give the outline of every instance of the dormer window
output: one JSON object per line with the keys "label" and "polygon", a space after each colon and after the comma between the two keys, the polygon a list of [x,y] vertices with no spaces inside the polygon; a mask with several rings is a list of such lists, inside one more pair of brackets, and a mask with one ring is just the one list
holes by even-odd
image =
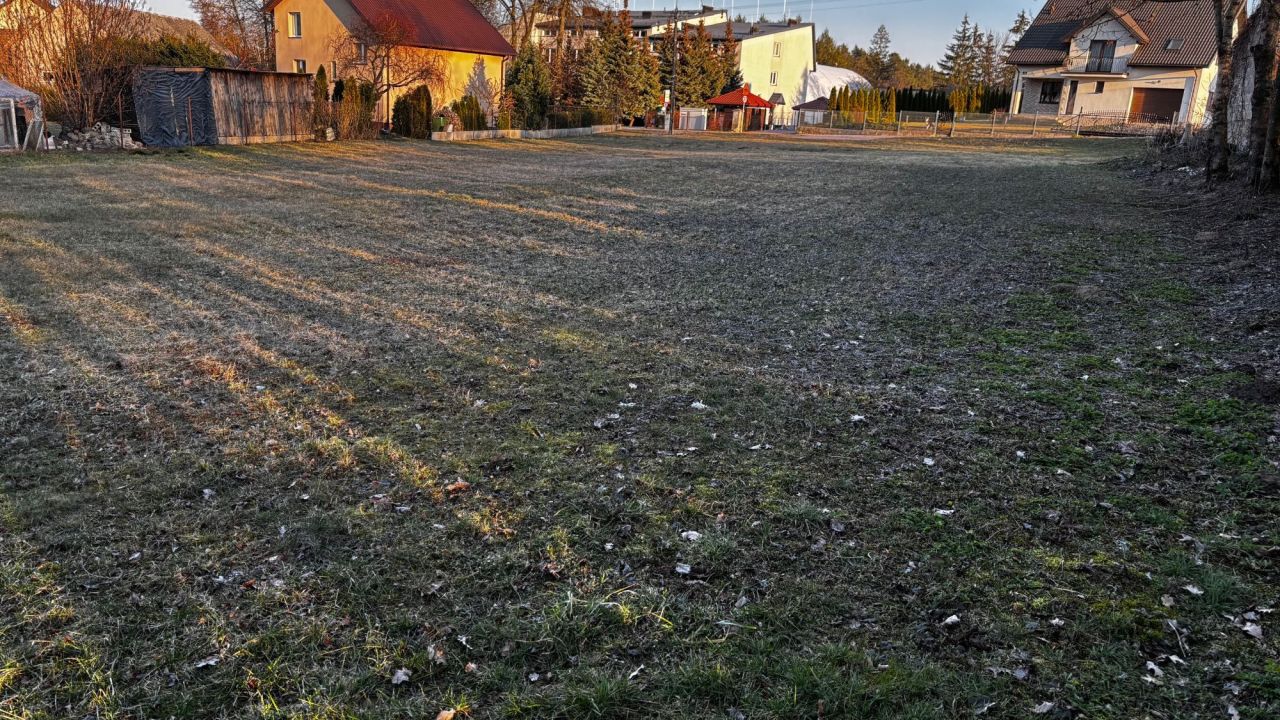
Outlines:
{"label": "dormer window", "polygon": [[1173,38],[1168,40],[1165,47],[1166,51],[1179,51],[1183,46],[1184,41],[1180,38]]}
{"label": "dormer window", "polygon": [[1116,41],[1112,40],[1105,41],[1101,40],[1096,40],[1091,42],[1086,68],[1086,72],[1093,73],[1112,73],[1116,46]]}

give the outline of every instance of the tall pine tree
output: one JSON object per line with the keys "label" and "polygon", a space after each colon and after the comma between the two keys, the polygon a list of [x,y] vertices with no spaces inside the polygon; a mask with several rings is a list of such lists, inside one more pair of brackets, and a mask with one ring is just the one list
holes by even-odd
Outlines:
{"label": "tall pine tree", "polygon": [[966,14],[961,25],[957,29],[947,47],[944,57],[939,64],[939,68],[946,75],[951,88],[966,88],[974,83],[977,67],[977,51],[975,44],[976,29]]}
{"label": "tall pine tree", "polygon": [[543,60],[541,51],[532,43],[525,43],[509,67],[506,78],[506,91],[512,102],[512,109],[515,115],[514,121],[521,127],[529,129],[541,128],[551,103],[552,87],[552,77],[551,70]]}
{"label": "tall pine tree", "polygon": [[624,12],[622,19],[609,12],[603,16],[598,36],[588,47],[583,61],[581,74],[584,104],[611,112],[617,118],[629,120],[657,106],[661,93],[658,61],[631,34],[629,16]]}
{"label": "tall pine tree", "polygon": [[732,23],[725,23],[725,40],[719,49],[720,55],[721,72],[724,80],[718,94],[723,94],[742,86],[744,81],[739,66],[738,44],[734,35]]}
{"label": "tall pine tree", "polygon": [[1014,48],[1031,24],[1032,20],[1025,10],[1020,10],[1015,22],[1008,31],[1004,45],[1000,49],[1000,66],[1001,85],[1005,87],[1012,87],[1015,79],[1016,69],[1008,63],[1008,59]]}
{"label": "tall pine tree", "polygon": [[868,79],[875,88],[886,87],[891,84],[893,69],[891,62],[890,47],[890,37],[886,27],[882,24],[873,36],[868,55],[868,66],[870,73]]}

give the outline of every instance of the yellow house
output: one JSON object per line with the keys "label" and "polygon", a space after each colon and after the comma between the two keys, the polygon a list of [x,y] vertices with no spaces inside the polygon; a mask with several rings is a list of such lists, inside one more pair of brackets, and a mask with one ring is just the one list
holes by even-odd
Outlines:
{"label": "yellow house", "polygon": [[[485,85],[501,92],[504,61],[515,54],[510,44],[468,0],[271,0],[266,7],[273,12],[275,24],[276,70],[282,72],[313,73],[323,65],[332,80],[355,74],[349,66],[360,63],[368,49],[362,41],[372,33],[383,38],[395,38],[396,49],[409,58],[435,59],[444,76],[431,86],[433,102],[438,107],[475,91]],[[376,119],[384,120],[395,97],[412,88],[397,87],[379,104]],[[487,99],[477,96],[483,107]]]}

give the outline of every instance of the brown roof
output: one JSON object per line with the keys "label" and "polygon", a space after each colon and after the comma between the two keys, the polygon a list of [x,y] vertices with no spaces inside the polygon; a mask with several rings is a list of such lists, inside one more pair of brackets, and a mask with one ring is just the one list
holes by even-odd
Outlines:
{"label": "brown roof", "polygon": [[815,99],[792,107],[791,110],[796,111],[829,111],[829,99],[826,97],[819,97]]}
{"label": "brown roof", "polygon": [[[349,0],[352,6],[365,21],[375,25],[385,18],[393,19],[403,25],[408,33],[407,46],[503,56],[515,55],[514,49],[469,0]],[[270,0],[266,7],[272,10],[282,0]]]}
{"label": "brown roof", "polygon": [[[1216,56],[1216,24],[1212,0],[1188,0],[1184,2],[1160,2],[1146,0],[1049,0],[1011,53],[1008,62],[1015,65],[1061,65],[1067,60],[1070,39],[1083,29],[1107,17],[1112,17],[1124,24],[1141,44],[1127,64],[1137,67],[1207,67]],[[1181,48],[1174,50],[1168,49],[1170,40],[1181,40]]]}

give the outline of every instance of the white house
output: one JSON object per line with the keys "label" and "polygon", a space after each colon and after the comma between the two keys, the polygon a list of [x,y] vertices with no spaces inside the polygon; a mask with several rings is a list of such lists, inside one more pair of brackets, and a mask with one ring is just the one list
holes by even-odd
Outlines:
{"label": "white house", "polygon": [[1017,70],[1010,112],[1017,114],[1038,113],[1056,115],[1094,114],[1109,115],[1136,121],[1203,123],[1217,82],[1216,26],[1213,0],[1190,0],[1174,3],[1145,0],[1114,0],[1108,4],[1093,0],[1049,0],[1008,57]]}

